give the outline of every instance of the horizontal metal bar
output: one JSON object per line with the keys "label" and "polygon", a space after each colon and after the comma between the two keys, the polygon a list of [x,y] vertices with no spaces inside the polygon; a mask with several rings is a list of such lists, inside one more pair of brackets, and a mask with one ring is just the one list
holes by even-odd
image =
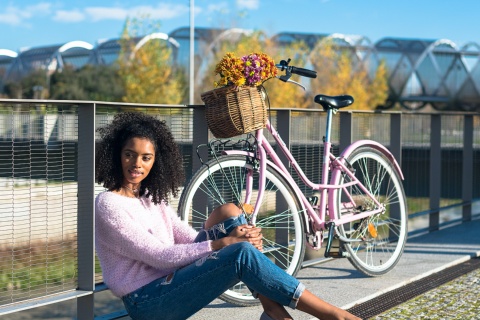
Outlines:
{"label": "horizontal metal bar", "polygon": [[449,102],[452,100],[448,97],[434,96],[405,96],[399,98],[399,101],[406,102]]}
{"label": "horizontal metal bar", "polygon": [[334,259],[335,258],[317,258],[315,259],[307,260],[302,263],[301,268],[305,268],[308,267],[315,265],[322,264],[330,261]]}
{"label": "horizontal metal bar", "polygon": [[443,211],[449,209],[466,205],[470,205],[477,201],[480,201],[480,199],[475,199],[475,200],[464,202],[443,207],[433,210],[427,210],[414,213],[409,215],[408,217],[409,219],[416,218],[420,216],[422,216],[430,214],[434,212]]}
{"label": "horizontal metal bar", "polygon": [[0,316],[8,314],[22,311],[52,304],[89,295],[93,294],[93,291],[72,290],[56,294],[50,295],[39,298],[27,300],[16,303],[9,304],[0,306]]}

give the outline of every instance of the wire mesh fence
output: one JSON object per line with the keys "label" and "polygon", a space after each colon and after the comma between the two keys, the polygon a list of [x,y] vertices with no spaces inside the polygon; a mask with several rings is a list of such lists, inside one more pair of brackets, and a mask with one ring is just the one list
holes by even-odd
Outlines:
{"label": "wire mesh fence", "polygon": [[77,194],[75,161],[76,155],[77,126],[74,105],[67,110],[45,106],[41,112],[36,104],[2,106],[0,117],[0,271],[0,305],[64,291],[76,289],[76,271],[77,267],[76,244]]}
{"label": "wire mesh fence", "polygon": [[[78,222],[81,217],[78,211],[78,179],[82,174],[78,164],[78,137],[86,133],[78,117],[79,109],[95,107],[95,129],[111,122],[117,112],[132,111],[148,113],[166,122],[171,129],[183,155],[185,172],[188,180],[196,168],[196,131],[194,109],[181,106],[162,106],[76,102],[72,103],[61,102],[35,103],[27,101],[15,102],[1,101],[0,106],[0,307],[7,305],[71,290],[76,290],[79,265],[78,256]],[[462,204],[465,199],[462,181],[465,147],[464,143],[465,135],[472,135],[472,177],[480,177],[480,114],[442,114],[440,136],[440,164],[438,172],[432,170],[432,114],[404,113],[401,117],[401,130],[397,133],[391,131],[392,119],[389,113],[352,112],[351,131],[351,140],[372,139],[390,148],[395,135],[401,135],[401,165],[405,178],[404,184],[410,214],[430,210],[431,174],[440,174],[440,207]],[[326,120],[325,113],[320,110],[292,110],[289,114],[288,140],[292,153],[309,179],[316,182],[321,180],[323,141]],[[338,115],[333,118],[332,140],[335,154],[340,155],[341,131],[345,129]],[[444,222],[461,217],[461,209],[443,210],[440,219]],[[285,124],[279,111],[271,111],[270,119],[279,132]],[[473,178],[471,189],[473,199],[480,198],[480,179]],[[428,227],[428,220],[419,215],[411,225],[414,229]],[[464,125],[466,117],[473,117],[473,131],[467,132]],[[96,262],[94,283],[102,283],[101,270]],[[101,185],[95,185],[95,195],[105,190]],[[173,207],[177,207],[178,199],[169,199]],[[300,179],[293,174],[297,182],[301,185]],[[308,196],[308,189],[301,188]]]}

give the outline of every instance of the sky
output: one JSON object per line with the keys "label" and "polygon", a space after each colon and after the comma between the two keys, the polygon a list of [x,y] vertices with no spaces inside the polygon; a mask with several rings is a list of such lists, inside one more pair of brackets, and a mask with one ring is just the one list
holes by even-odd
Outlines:
{"label": "sky", "polygon": [[480,44],[480,0],[276,0],[164,0],[160,1],[148,0],[0,0],[0,49],[7,49],[18,52],[23,49],[28,48],[62,44],[76,40],[85,41],[93,45],[100,41],[119,37],[127,18],[147,16],[160,22],[160,32],[168,33],[180,27],[188,27],[190,23],[190,5],[194,4],[194,25],[198,27],[217,28],[240,28],[254,30],[262,30],[271,35],[282,32],[358,35],[366,37],[373,43],[386,37],[421,39],[447,39],[452,41],[460,48],[471,41]]}

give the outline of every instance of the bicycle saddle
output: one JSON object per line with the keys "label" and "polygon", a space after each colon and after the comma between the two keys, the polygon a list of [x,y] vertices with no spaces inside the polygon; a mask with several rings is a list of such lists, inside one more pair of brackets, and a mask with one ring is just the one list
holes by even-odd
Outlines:
{"label": "bicycle saddle", "polygon": [[349,95],[329,96],[320,94],[315,96],[314,101],[322,106],[325,111],[329,109],[337,109],[341,108],[346,107],[352,104],[354,101],[353,97]]}

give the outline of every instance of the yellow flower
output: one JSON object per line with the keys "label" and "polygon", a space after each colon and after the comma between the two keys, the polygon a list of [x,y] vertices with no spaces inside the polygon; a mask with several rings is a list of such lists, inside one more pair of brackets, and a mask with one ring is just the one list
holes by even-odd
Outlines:
{"label": "yellow flower", "polygon": [[254,86],[260,85],[265,81],[276,76],[278,71],[272,58],[264,53],[253,53],[243,56],[242,58],[236,57],[234,53],[228,51],[215,68],[215,74],[220,76],[220,81],[214,81],[214,87],[230,85],[241,86],[245,85]]}

